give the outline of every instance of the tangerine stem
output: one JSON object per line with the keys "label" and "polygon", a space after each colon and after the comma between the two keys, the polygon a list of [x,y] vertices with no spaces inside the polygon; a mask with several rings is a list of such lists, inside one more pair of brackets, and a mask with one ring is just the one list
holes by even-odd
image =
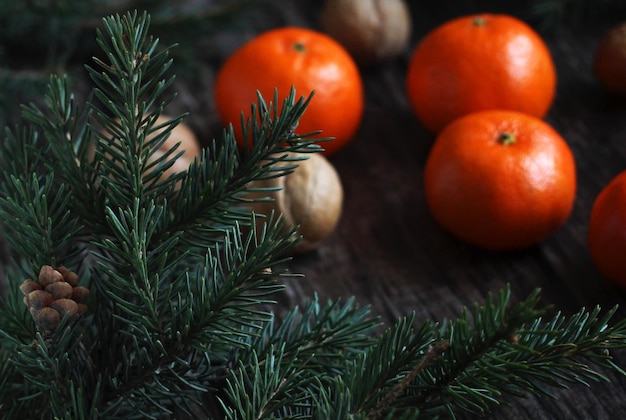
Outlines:
{"label": "tangerine stem", "polygon": [[306,47],[303,43],[299,42],[296,42],[293,47],[297,52],[301,52],[301,53],[306,51]]}
{"label": "tangerine stem", "polygon": [[509,146],[514,144],[515,142],[516,144],[516,138],[513,134],[505,132],[499,134],[498,139],[497,141],[501,144],[505,146]]}
{"label": "tangerine stem", "polygon": [[475,16],[473,22],[474,25],[477,26],[484,26],[486,25],[487,21],[483,16]]}

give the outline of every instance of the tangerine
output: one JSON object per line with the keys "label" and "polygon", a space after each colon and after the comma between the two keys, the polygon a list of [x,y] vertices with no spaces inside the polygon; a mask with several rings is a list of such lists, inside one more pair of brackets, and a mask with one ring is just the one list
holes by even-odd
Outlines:
{"label": "tangerine", "polygon": [[618,95],[626,95],[626,56],[626,22],[612,28],[602,37],[595,50],[593,60],[593,72],[595,76],[608,91]]}
{"label": "tangerine", "polygon": [[626,171],[623,171],[612,179],[601,191],[595,199],[590,213],[587,240],[590,256],[598,271],[611,281],[622,286],[626,286],[626,247]]}
{"label": "tangerine", "polygon": [[299,92],[307,95],[314,90],[314,95],[298,125],[298,132],[307,133],[322,130],[325,136],[334,137],[332,141],[324,142],[322,146],[326,156],[336,153],[350,142],[359,128],[364,107],[364,95],[361,77],[356,64],[347,51],[330,36],[306,28],[286,27],[268,31],[250,40],[231,55],[220,68],[215,81],[215,100],[218,113],[225,124],[232,123],[239,146],[245,145],[239,121],[243,110],[246,119],[250,116],[250,105],[257,102],[257,90],[266,99],[272,99],[276,88],[280,94],[287,95],[292,86]]}
{"label": "tangerine", "polygon": [[453,120],[465,114],[479,110],[496,109],[515,110],[539,117],[544,117],[553,102],[556,89],[556,69],[548,48],[540,36],[527,24],[513,16],[497,14],[483,14],[456,18],[434,29],[423,38],[412,54],[406,78],[406,85],[409,101],[418,118],[429,131],[437,133]]}
{"label": "tangerine", "polygon": [[571,213],[576,191],[576,173],[573,155],[567,143],[553,128],[539,118],[514,111],[500,110],[487,110],[468,114],[449,124],[436,138],[426,163],[424,175],[425,193],[427,203],[435,219],[447,230],[464,241],[491,251],[501,251],[527,248],[545,239],[564,223]]}

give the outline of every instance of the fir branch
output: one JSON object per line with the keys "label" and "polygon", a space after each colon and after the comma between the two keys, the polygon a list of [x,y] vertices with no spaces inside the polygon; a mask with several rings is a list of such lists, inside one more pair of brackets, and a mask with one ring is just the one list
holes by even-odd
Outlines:
{"label": "fir branch", "polygon": [[0,172],[0,193],[2,197],[7,197],[13,194],[14,190],[14,178],[21,179],[28,178],[35,172],[39,171],[43,163],[46,147],[42,143],[38,132],[32,127],[26,128],[17,126],[14,131],[7,127],[4,131],[5,135],[3,141],[0,145],[0,165],[4,170]]}
{"label": "fir branch", "polygon": [[[175,180],[182,182],[178,194],[169,197],[177,211],[172,216],[170,231],[184,232],[182,238],[188,246],[195,247],[199,244],[217,241],[233,223],[249,223],[249,209],[236,208],[250,201],[246,196],[249,192],[259,191],[249,186],[252,181],[286,175],[295,169],[298,158],[291,158],[287,153],[313,153],[322,150],[316,143],[325,139],[311,138],[318,133],[297,134],[293,131],[313,96],[296,98],[296,91],[292,88],[279,107],[278,91],[274,91],[274,100],[268,104],[259,93],[257,104],[251,104],[251,118],[240,121],[244,129],[244,138],[250,138],[254,148],[246,148],[242,154],[235,143],[233,127],[224,132],[220,145],[215,141],[204,151],[200,160],[190,166],[189,171]],[[277,165],[285,161],[293,161],[294,165]]]}
{"label": "fir branch", "polygon": [[[353,299],[343,304],[339,301],[330,301],[321,306],[316,296],[301,310],[296,308],[276,324],[274,317],[264,328],[263,334],[253,337],[250,347],[237,354],[236,359],[242,361],[251,361],[235,370],[228,379],[226,395],[220,398],[220,404],[225,408],[226,418],[259,418],[263,417],[280,418],[310,418],[320,406],[317,401],[324,396],[329,397],[324,393],[330,383],[351,373],[344,369],[344,362],[358,355],[373,342],[373,332],[379,325],[377,318],[372,316],[368,307],[358,308]],[[260,389],[266,390],[259,394]]]}
{"label": "fir branch", "polygon": [[[22,412],[22,416],[28,417],[34,412],[38,412],[37,416],[55,418],[67,418],[69,407],[65,402],[75,386],[79,386],[84,391],[93,390],[93,372],[91,362],[86,350],[81,341],[82,328],[72,326],[68,317],[65,317],[53,337],[47,339],[37,332],[34,342],[28,343],[18,343],[7,335],[1,334],[13,341],[15,346],[11,354],[7,359],[7,366],[8,398],[3,400],[8,411]],[[37,410],[31,406],[33,400],[37,401]],[[24,414],[23,410],[28,410],[31,414]],[[3,346],[3,350],[9,349]]]}
{"label": "fir branch", "polygon": [[[147,134],[156,129],[154,122],[171,98],[156,104],[170,82],[162,78],[169,66],[166,49],[152,57],[157,43],[147,35],[149,18],[135,14],[107,19],[98,39],[112,64],[97,61],[104,72],[90,71],[96,85],[95,96],[106,105],[108,113],[90,104],[88,113],[80,112],[67,88],[67,79],[51,78],[45,112],[34,105],[24,108],[25,119],[44,133],[48,149],[36,155],[44,163],[36,168],[16,168],[16,174],[5,182],[5,223],[10,224],[10,211],[19,215],[15,230],[22,241],[30,230],[33,238],[24,244],[39,244],[42,238],[48,238],[43,251],[23,247],[18,250],[25,255],[42,255],[38,262],[53,262],[69,238],[85,236],[67,219],[70,214],[79,216],[72,222],[83,221],[92,235],[88,247],[96,265],[90,269],[95,289],[93,326],[82,339],[91,350],[90,366],[104,382],[84,382],[70,374],[57,394],[35,389],[28,392],[52,399],[43,405],[61,417],[88,407],[76,403],[77,391],[95,399],[103,415],[154,416],[181,408],[207,390],[206,382],[223,374],[234,343],[244,347],[251,330],[258,330],[268,315],[255,308],[264,303],[263,298],[281,289],[264,270],[283,261],[281,255],[293,245],[294,232],[286,230],[282,220],[259,233],[253,229],[244,241],[236,223],[242,216],[226,220],[229,224],[211,228],[223,237],[217,244],[201,235],[196,247],[203,253],[183,251],[178,240],[183,231],[172,229],[172,222],[197,225],[199,220],[211,223],[211,211],[191,215],[195,221],[173,219],[167,198],[176,203],[172,180],[155,181],[177,156],[169,154],[152,166],[145,163],[166,138],[177,121],[154,140],[146,141]],[[252,129],[274,134],[259,142],[243,166],[219,150],[217,163],[208,158],[196,166],[199,172],[219,175],[207,182],[222,186],[224,195],[239,195],[255,174],[275,171],[270,165],[256,169],[267,152],[312,147],[297,136],[286,137],[272,127],[294,126],[307,104],[303,99],[294,107],[294,91],[284,104],[285,115],[279,115],[259,98],[266,116]],[[93,113],[107,130],[120,140],[116,143],[86,128]],[[85,156],[90,133],[96,135],[96,161],[92,166]],[[71,355],[71,344],[55,335],[49,344]],[[204,274],[188,270],[206,253]],[[64,369],[59,369],[37,384],[57,382]],[[18,368],[41,365],[32,353]],[[53,217],[47,217],[47,196],[53,196]],[[231,151],[235,139],[225,137],[226,151]],[[192,208],[200,208],[195,197],[185,197]],[[228,172],[218,172],[225,162],[231,162]],[[32,230],[41,218],[48,223]],[[31,216],[24,209],[34,208],[38,211]],[[89,197],[105,197],[92,203]],[[31,147],[24,156],[38,149]],[[39,138],[35,131],[31,142]],[[24,150],[15,148],[16,155]],[[90,185],[86,180],[99,181]],[[94,209],[100,204],[105,210]]]}
{"label": "fir branch", "polygon": [[384,398],[380,400],[374,409],[370,411],[369,418],[376,419],[381,417],[409,387],[410,385],[424,369],[435,362],[440,353],[448,349],[451,344],[447,341],[439,341],[433,346],[429,346],[422,358],[412,371],[410,372],[387,393]]}
{"label": "fir branch", "polygon": [[315,420],[360,418],[352,412],[352,397],[350,389],[343,379],[343,376],[336,376],[330,384],[320,384],[318,387],[318,394],[313,396],[313,400],[311,404],[311,413],[310,418]]}
{"label": "fir branch", "polygon": [[[369,307],[359,308],[353,298],[344,303],[339,300],[329,301],[323,306],[315,295],[312,300],[307,302],[302,310],[297,307],[282,317],[280,321],[273,317],[264,329],[264,334],[257,336],[250,344],[250,350],[262,355],[274,346],[284,345],[284,352],[288,354],[298,353],[302,365],[309,369],[317,369],[319,374],[337,373],[342,371],[336,363],[341,360],[350,359],[358,355],[373,342],[373,334],[379,326],[378,320],[371,315]],[[246,359],[251,355],[244,352],[237,357]]]}
{"label": "fir branch", "polygon": [[[332,406],[337,406],[349,411],[351,417],[372,419],[381,418],[410,418],[419,412],[419,406],[407,407],[394,405],[396,399],[403,395],[414,378],[433,362],[440,351],[447,347],[447,342],[436,342],[436,323],[424,322],[418,330],[413,330],[414,317],[400,319],[372,344],[354,358],[348,359],[343,372],[333,379],[333,385],[321,394],[322,401],[333,398]],[[321,407],[316,416],[324,414],[328,419],[340,414]],[[342,401],[344,395],[350,395],[350,401]]]}
{"label": "fir branch", "polygon": [[474,326],[470,327],[465,313],[456,321],[443,326],[437,340],[444,339],[450,341],[450,349],[442,353],[438,361],[422,374],[411,388],[403,404],[420,407],[423,414],[428,415],[452,414],[457,411],[479,414],[487,413],[492,405],[500,404],[500,397],[505,394],[519,397],[528,393],[551,395],[545,386],[563,388],[569,383],[587,384],[584,379],[599,380],[604,378],[588,364],[581,362],[586,360],[598,368],[613,368],[609,357],[600,356],[598,352],[608,347],[625,348],[626,320],[621,320],[611,327],[607,326],[616,309],[611,310],[604,317],[599,318],[599,307],[589,314],[583,310],[568,320],[560,315],[555,316],[550,322],[543,322],[541,316],[548,308],[536,308],[539,296],[538,290],[507,312],[503,311],[508,300],[508,291],[502,291],[499,302],[495,304],[490,301],[484,306],[475,309]]}
{"label": "fir branch", "polygon": [[[157,196],[159,192],[145,191],[146,185],[143,180],[148,159],[164,141],[170,130],[166,131],[154,139],[152,145],[145,139],[151,133],[160,111],[150,111],[172,82],[174,77],[163,78],[172,62],[168,57],[167,50],[156,52],[158,41],[148,36],[149,16],[135,14],[125,19],[118,17],[104,20],[108,36],[99,31],[97,39],[103,51],[111,51],[107,54],[108,64],[96,58],[95,62],[100,67],[101,73],[90,67],[86,67],[96,87],[94,91],[95,95],[105,106],[105,110],[96,109],[96,114],[109,137],[100,136],[95,152],[97,157],[95,165],[104,165],[104,170],[109,176],[103,179],[103,186],[115,195],[110,198],[124,207],[132,208],[134,199]],[[168,98],[160,105],[162,109],[172,98]],[[114,159],[107,159],[104,153],[108,153]]]}
{"label": "fir branch", "polygon": [[[38,127],[41,132],[45,146],[42,158],[49,172],[54,172],[60,183],[70,186],[75,197],[79,197],[90,203],[94,203],[87,211],[74,216],[84,220],[89,220],[103,213],[97,209],[103,208],[102,199],[96,195],[96,191],[92,186],[98,182],[88,170],[89,166],[88,151],[91,134],[90,127],[88,123],[90,108],[78,106],[71,91],[68,77],[50,76],[48,88],[43,100],[45,110],[40,109],[34,102],[22,107],[22,114],[25,121],[29,123],[31,127]],[[76,206],[80,210],[84,206]]]}
{"label": "fir branch", "polygon": [[0,349],[0,413],[7,418],[17,418],[25,403],[14,397],[23,395],[27,385],[19,382],[20,377],[16,371],[15,365],[10,363],[11,351],[10,347],[1,346]]}
{"label": "fir branch", "polygon": [[272,345],[264,360],[260,360],[253,350],[249,365],[240,360],[238,369],[231,375],[226,387],[226,397],[232,406],[221,401],[225,414],[225,419],[240,419],[284,418],[301,419],[307,418],[303,413],[299,414],[298,408],[310,405],[309,394],[316,383],[316,377],[306,370],[300,368],[297,353],[285,360],[286,356],[282,346],[275,350]]}
{"label": "fir branch", "polygon": [[[5,341],[0,341],[7,346],[6,350],[15,348],[14,346],[31,342],[35,334],[35,329],[32,317],[28,312],[26,305],[24,303],[24,296],[21,292],[18,284],[15,279],[24,279],[24,273],[30,272],[29,262],[23,261],[24,268],[14,261],[12,265],[8,266],[6,275],[9,282],[9,286],[7,295],[0,299],[0,335],[5,335]],[[0,345],[0,354],[1,352],[2,345]]]}
{"label": "fir branch", "polygon": [[[283,226],[279,224],[259,237],[260,243],[252,242],[255,232],[251,232],[244,245],[239,241],[226,241],[228,249],[220,253],[221,258],[207,256],[207,264],[202,275],[198,274],[197,281],[189,273],[186,288],[175,296],[176,287],[162,288],[154,281],[144,286],[162,290],[164,303],[160,304],[145,294],[141,282],[134,285],[121,277],[119,285],[108,283],[108,295],[119,309],[113,315],[118,325],[110,339],[122,353],[112,350],[98,365],[107,366],[122,363],[116,370],[124,373],[118,379],[114,394],[110,396],[111,406],[124,411],[110,411],[111,414],[129,416],[136,411],[148,416],[145,398],[137,394],[138,390],[146,389],[166,400],[174,397],[159,390],[176,389],[176,399],[186,395],[188,399],[199,391],[208,391],[202,383],[210,380],[214,381],[225,375],[234,348],[246,346],[245,339],[254,331],[260,330],[262,321],[270,315],[256,309],[263,301],[263,296],[272,295],[283,287],[274,283],[272,274],[262,269],[277,263],[271,260],[288,242],[276,232],[283,232]],[[134,340],[139,340],[144,351],[134,356],[131,352]],[[210,357],[200,357],[205,352],[210,352]],[[131,289],[121,293],[117,288]],[[142,327],[138,329],[137,320],[141,320]],[[164,312],[152,313],[160,307]],[[198,297],[186,304],[189,297]],[[191,352],[197,356],[183,357]],[[122,301],[122,296],[126,296],[127,301]]]}
{"label": "fir branch", "polygon": [[[485,414],[492,405],[500,404],[501,395],[524,396],[526,392],[546,394],[544,385],[561,387],[568,383],[585,383],[581,378],[597,380],[604,378],[592,366],[581,362],[581,357],[598,367],[615,369],[608,355],[602,352],[609,348],[626,348],[626,320],[607,326],[614,312],[610,311],[600,319],[598,308],[590,313],[583,311],[567,320],[559,315],[546,324],[540,317],[549,308],[538,308],[539,294],[536,290],[525,300],[508,309],[510,289],[501,290],[498,300],[494,301],[490,297],[485,305],[475,307],[472,318],[466,310],[454,322],[444,322],[441,327],[427,321],[417,330],[412,329],[413,318],[401,318],[373,344],[365,347],[355,346],[356,357],[320,372],[315,370],[315,358],[304,357],[297,351],[287,352],[287,348],[298,342],[298,336],[286,335],[280,347],[271,344],[266,349],[280,359],[289,355],[286,367],[300,366],[293,378],[271,377],[275,392],[264,394],[262,401],[243,398],[241,387],[251,392],[269,384],[260,378],[252,379],[266,368],[267,358],[259,359],[256,350],[242,360],[253,360],[245,372],[241,366],[229,381],[228,399],[220,398],[221,403],[230,418],[258,412],[259,407],[272,407],[271,417],[287,413],[294,418],[301,416],[316,418],[410,418],[421,417],[430,418],[461,413]],[[294,387],[289,397],[310,401],[302,406],[283,399],[276,385],[282,380],[306,380],[309,372],[319,378],[304,389]]]}
{"label": "fir branch", "polygon": [[0,218],[11,234],[6,236],[7,243],[22,256],[30,256],[33,272],[42,265],[50,263],[54,264],[61,258],[69,262],[78,255],[79,251],[75,248],[70,250],[72,238],[78,235],[81,228],[77,220],[72,218],[69,208],[73,197],[63,186],[56,187],[53,173],[42,178],[33,173],[31,177],[22,180],[14,177],[4,187],[10,191],[7,198],[0,197]]}

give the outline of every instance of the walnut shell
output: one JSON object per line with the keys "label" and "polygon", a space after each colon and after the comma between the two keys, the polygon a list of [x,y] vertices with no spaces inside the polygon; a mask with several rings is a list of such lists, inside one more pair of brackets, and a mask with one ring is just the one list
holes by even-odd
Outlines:
{"label": "walnut shell", "polygon": [[[196,157],[200,157],[201,153],[201,149],[198,141],[194,133],[188,126],[181,122],[173,129],[170,135],[159,150],[157,150],[153,156],[151,161],[155,160],[180,142],[179,146],[175,153],[179,153],[183,150],[183,154],[177,158],[173,165],[164,172],[164,179],[176,173],[183,172],[187,170]],[[172,118],[166,115],[161,115],[157,120],[156,125],[164,123]],[[149,140],[163,130],[159,130],[147,137]]]}
{"label": "walnut shell", "polygon": [[[152,163],[179,143],[180,144],[174,153],[177,154],[183,152],[168,169],[164,171],[161,180],[166,179],[176,173],[182,172],[187,170],[196,157],[200,158],[201,154],[201,148],[198,140],[193,131],[185,124],[182,122],[172,129],[169,136],[157,151],[152,154],[148,162]],[[155,123],[155,127],[163,124],[172,119],[169,115],[160,114]],[[159,133],[163,131],[163,128],[147,135],[146,140],[152,139]],[[92,144],[90,151],[90,160],[95,156],[95,149]]]}
{"label": "walnut shell", "polygon": [[[299,226],[298,232],[302,235],[302,239],[291,252],[298,253],[306,252],[317,248],[325,238],[329,236],[335,229],[339,221],[343,204],[343,188],[338,174],[333,166],[322,154],[306,154],[308,159],[296,162],[298,166],[294,171],[288,175],[267,180],[261,180],[253,182],[252,187],[281,187],[278,191],[267,193],[254,193],[255,197],[270,195],[274,200],[266,202],[258,202],[253,204],[253,210],[257,213],[268,215],[273,211],[277,213],[282,213],[288,225],[293,226]],[[285,166],[294,164],[294,162],[280,162],[277,166]],[[258,223],[263,223],[265,219],[260,218]]]}
{"label": "walnut shell", "polygon": [[322,9],[320,20],[323,31],[335,39],[344,46],[357,62],[366,66],[390,59],[398,55],[406,49],[410,39],[412,23],[409,8],[404,0],[326,0]]}

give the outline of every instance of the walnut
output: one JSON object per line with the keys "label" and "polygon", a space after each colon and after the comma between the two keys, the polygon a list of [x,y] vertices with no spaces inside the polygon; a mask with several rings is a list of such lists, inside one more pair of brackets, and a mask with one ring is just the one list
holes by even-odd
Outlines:
{"label": "walnut", "polygon": [[[160,157],[179,143],[180,144],[173,154],[176,155],[182,151],[184,153],[177,158],[172,166],[165,170],[160,180],[164,180],[173,175],[187,170],[195,158],[200,158],[201,154],[201,148],[198,140],[193,131],[185,124],[182,122],[173,128],[168,137],[158,150],[153,153],[148,161],[148,164],[155,162]],[[172,117],[162,114],[157,119],[154,125],[155,127],[170,121]],[[146,142],[152,139],[164,129],[159,129],[146,136]],[[90,159],[93,159],[95,155],[95,149],[92,144],[90,151]]]}
{"label": "walnut", "polygon": [[[302,240],[293,248],[292,253],[301,253],[316,249],[326,237],[334,231],[340,218],[343,202],[343,188],[338,174],[330,162],[322,154],[313,153],[299,156],[308,159],[295,162],[298,166],[293,172],[287,175],[267,180],[260,180],[253,182],[252,187],[280,187],[280,190],[272,192],[254,193],[253,197],[257,198],[269,195],[274,200],[265,202],[257,202],[253,204],[253,209],[256,213],[268,215],[273,211],[283,215],[289,227],[299,226],[298,234],[302,235]],[[294,164],[294,162],[280,162],[277,166],[286,166]],[[263,223],[265,219],[259,217],[259,223]]]}
{"label": "walnut", "polygon": [[402,53],[407,47],[410,39],[412,23],[408,6],[404,0],[326,0],[321,13],[321,24],[323,31],[335,39],[345,47],[358,63],[366,66],[390,59]]}

